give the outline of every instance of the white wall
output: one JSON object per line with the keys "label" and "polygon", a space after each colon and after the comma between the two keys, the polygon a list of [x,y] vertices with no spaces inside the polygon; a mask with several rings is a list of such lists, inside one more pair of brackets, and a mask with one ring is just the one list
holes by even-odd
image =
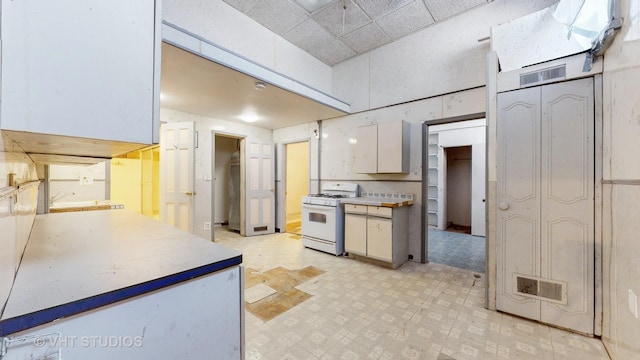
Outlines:
{"label": "white wall", "polygon": [[36,214],[38,186],[28,187],[18,193],[17,203],[14,203],[14,197],[3,197],[4,191],[9,184],[9,174],[15,174],[18,184],[38,179],[35,166],[31,159],[22,152],[20,148],[7,138],[0,132],[0,269],[0,315],[3,310],[13,283],[15,273],[27,242]]}
{"label": "white wall", "polygon": [[163,20],[180,27],[232,52],[278,73],[289,77],[318,90],[330,94],[332,90],[332,69],[328,66],[309,54],[293,45],[232,7],[220,0],[162,0]]}
{"label": "white wall", "polygon": [[638,92],[640,81],[640,6],[636,0],[621,0],[624,25],[611,47],[605,54],[603,80],[603,181],[603,267],[604,299],[603,340],[609,351],[614,355],[614,359],[635,359],[640,357],[640,321],[629,309],[629,291],[640,296],[640,282],[637,277],[640,272],[640,238],[640,223],[638,219],[640,199],[640,162],[638,158],[640,151],[640,99]]}
{"label": "white wall", "polygon": [[211,230],[204,230],[204,222],[212,221],[212,204],[215,200],[213,186],[211,181],[213,168],[213,141],[212,132],[225,135],[245,138],[246,142],[256,141],[272,142],[272,131],[256,127],[208,117],[162,108],[160,113],[162,121],[173,122],[194,121],[196,130],[198,134],[198,148],[196,148],[195,161],[195,201],[194,224],[194,234],[209,239],[213,239]]}
{"label": "white wall", "polygon": [[[422,171],[422,125],[424,121],[485,112],[485,94],[484,87],[460,92],[354,114],[322,122],[322,135],[320,139],[320,181],[351,181],[359,184],[362,191],[392,193],[414,193],[414,204],[409,211],[409,254],[413,255],[414,261],[420,261],[421,243]],[[409,170],[409,174],[360,174],[355,171],[356,145],[349,140],[356,138],[356,127],[381,123],[391,120],[405,120],[411,125]],[[311,167],[315,165],[312,160]]]}
{"label": "white wall", "polygon": [[[101,162],[93,165],[50,165],[49,170],[49,190],[50,206],[58,205],[65,202],[88,201],[104,201],[106,198],[106,178],[105,174],[106,162]],[[53,198],[53,203],[50,202]]]}
{"label": "white wall", "polygon": [[351,110],[355,112],[453,92],[485,85],[485,57],[490,46],[489,41],[478,42],[478,39],[490,36],[490,27],[550,6],[558,0],[497,0],[488,4],[474,8],[458,16],[429,27],[384,46],[336,65],[333,70],[333,95],[351,105]]}

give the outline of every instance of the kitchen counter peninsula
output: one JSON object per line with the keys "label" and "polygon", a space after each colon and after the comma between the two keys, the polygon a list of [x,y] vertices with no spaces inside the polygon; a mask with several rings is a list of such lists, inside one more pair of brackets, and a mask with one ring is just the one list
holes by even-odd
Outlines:
{"label": "kitchen counter peninsula", "polygon": [[[201,351],[222,351],[226,358],[241,358],[243,323],[243,274],[241,253],[128,210],[118,209],[109,211],[71,212],[37,216],[10,294],[0,318],[0,337],[32,339],[39,334],[56,334],[58,341],[51,337],[45,347],[28,341],[8,346],[7,360],[24,353],[32,356],[41,355],[38,351],[63,351],[65,359],[86,358],[98,359],[179,358],[188,354],[193,358],[205,358],[210,355]],[[115,344],[100,342],[103,338],[132,340]],[[86,338],[92,338],[98,342],[79,342]]]}

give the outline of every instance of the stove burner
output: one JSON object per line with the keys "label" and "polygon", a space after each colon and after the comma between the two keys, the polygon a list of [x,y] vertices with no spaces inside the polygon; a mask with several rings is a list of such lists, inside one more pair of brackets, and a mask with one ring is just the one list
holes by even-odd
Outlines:
{"label": "stove burner", "polygon": [[344,198],[348,197],[347,195],[339,194],[311,194],[307,195],[310,197],[329,198],[333,198],[337,199],[340,198]]}

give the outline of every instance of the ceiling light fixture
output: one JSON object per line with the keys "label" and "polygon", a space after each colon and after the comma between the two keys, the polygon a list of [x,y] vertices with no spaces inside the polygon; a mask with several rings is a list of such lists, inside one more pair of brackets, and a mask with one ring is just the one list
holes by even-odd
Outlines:
{"label": "ceiling light fixture", "polygon": [[266,87],[265,83],[258,81],[256,82],[255,83],[255,90],[262,90],[266,88]]}

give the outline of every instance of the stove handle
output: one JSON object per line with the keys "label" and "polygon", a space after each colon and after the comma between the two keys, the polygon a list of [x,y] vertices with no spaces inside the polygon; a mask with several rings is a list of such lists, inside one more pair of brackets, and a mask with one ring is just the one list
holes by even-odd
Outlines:
{"label": "stove handle", "polygon": [[302,207],[307,209],[312,210],[328,212],[332,211],[336,208],[333,206],[313,205],[311,204],[303,204]]}

